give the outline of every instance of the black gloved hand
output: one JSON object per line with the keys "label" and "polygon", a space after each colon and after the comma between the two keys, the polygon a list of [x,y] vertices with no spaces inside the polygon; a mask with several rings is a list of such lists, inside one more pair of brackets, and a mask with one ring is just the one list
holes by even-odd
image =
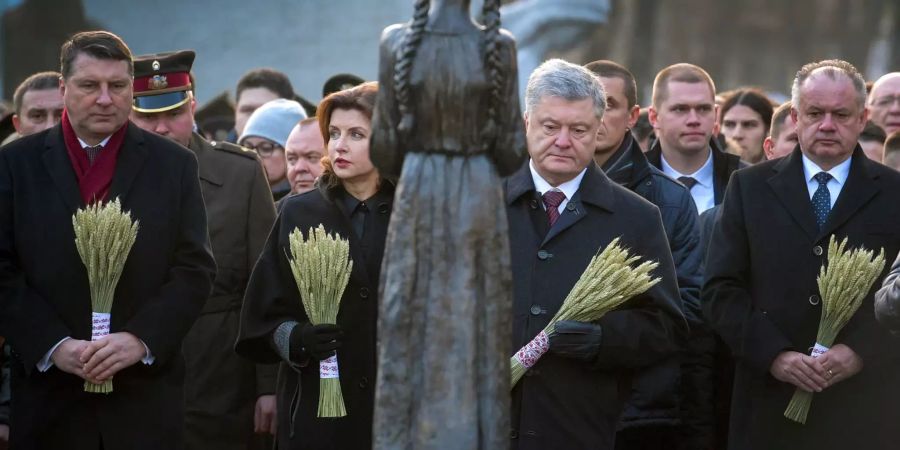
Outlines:
{"label": "black gloved hand", "polygon": [[561,356],[590,362],[595,359],[599,351],[602,340],[602,326],[593,323],[572,321],[560,321],[555,324],[555,330],[549,337],[549,351]]}
{"label": "black gloved hand", "polygon": [[341,328],[335,324],[322,324],[316,325],[306,322],[293,328],[290,337],[290,356],[292,361],[296,363],[301,363],[308,358],[312,358],[318,361],[326,359],[335,353],[338,348],[340,348],[343,335]]}

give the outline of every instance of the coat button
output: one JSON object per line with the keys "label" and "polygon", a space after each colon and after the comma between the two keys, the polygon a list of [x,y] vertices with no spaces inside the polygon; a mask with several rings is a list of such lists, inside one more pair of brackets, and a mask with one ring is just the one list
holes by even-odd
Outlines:
{"label": "coat button", "polygon": [[533,209],[533,210],[538,208],[538,204],[537,200],[533,199],[530,202],[530,208]]}
{"label": "coat button", "polygon": [[813,247],[812,251],[815,256],[820,256],[823,254],[823,250],[821,246],[817,245],[818,246]]}
{"label": "coat button", "polygon": [[520,436],[519,435],[517,430],[512,430],[510,434],[510,438],[512,439],[516,439]]}
{"label": "coat button", "polygon": [[365,299],[367,299],[369,296],[369,290],[365,287],[364,287],[360,289],[359,294],[360,298]]}
{"label": "coat button", "polygon": [[821,299],[819,295],[814,294],[810,296],[808,300],[810,304],[814,306],[819,304]]}
{"label": "coat button", "polygon": [[572,202],[568,202],[566,208],[568,211],[575,211],[576,207]]}
{"label": "coat button", "polygon": [[390,211],[388,204],[383,202],[378,205],[378,212],[382,214],[386,214]]}
{"label": "coat button", "polygon": [[536,304],[531,306],[530,311],[532,315],[537,316],[541,314],[542,310],[542,309],[538,304],[537,306]]}
{"label": "coat button", "polygon": [[543,260],[541,261],[546,260],[552,257],[552,254],[547,251],[542,249],[543,250],[538,251],[537,255],[538,259]]}
{"label": "coat button", "polygon": [[360,389],[366,389],[368,385],[368,380],[366,377],[362,377],[359,382],[358,385]]}
{"label": "coat button", "polygon": [[525,432],[525,435],[532,437],[534,437],[538,435],[537,431],[529,430]]}

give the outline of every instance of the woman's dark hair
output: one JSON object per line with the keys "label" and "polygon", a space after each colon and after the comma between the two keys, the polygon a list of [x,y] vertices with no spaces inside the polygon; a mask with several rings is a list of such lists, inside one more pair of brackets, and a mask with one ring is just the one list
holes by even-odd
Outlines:
{"label": "woman's dark hair", "polygon": [[726,114],[731,108],[737,105],[745,106],[751,109],[759,115],[765,130],[765,135],[768,135],[774,110],[774,107],[770,99],[761,90],[754,88],[742,88],[733,91],[723,102],[720,108],[720,113],[719,120],[721,124]]}
{"label": "woman's dark hair", "polygon": [[[337,109],[355,110],[360,112],[371,121],[374,109],[378,86],[378,82],[367,82],[352,88],[332,93],[322,100],[318,106],[316,116],[326,147],[330,140],[329,128],[333,111]],[[319,181],[320,185],[326,189],[331,189],[341,184],[340,179],[335,175],[327,152],[320,161],[324,169]]]}
{"label": "woman's dark hair", "polygon": [[[414,126],[414,118],[410,109],[409,88],[413,62],[427,22],[430,0],[415,0],[413,17],[408,27],[401,46],[400,54],[395,63],[394,70],[394,83],[395,99],[397,103],[400,115],[399,131],[404,134],[410,132]],[[503,89],[506,73],[501,60],[499,41],[500,41],[500,0],[484,0],[482,12],[485,29],[485,66],[487,78],[491,85],[491,100],[489,104],[487,129],[494,130],[497,119],[497,109],[503,102]]]}

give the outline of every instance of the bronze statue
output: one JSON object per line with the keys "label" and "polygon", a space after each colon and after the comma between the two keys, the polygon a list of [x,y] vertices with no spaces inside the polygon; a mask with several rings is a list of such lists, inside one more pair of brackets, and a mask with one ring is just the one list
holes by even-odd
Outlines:
{"label": "bronze statue", "polygon": [[416,0],[413,21],[388,27],[383,34],[380,49],[379,91],[373,120],[372,159],[384,176],[400,175],[382,268],[379,319],[379,351],[374,438],[374,449],[408,450],[499,449],[509,446],[509,357],[511,353],[511,281],[507,227],[501,178],[520,168],[527,154],[518,98],[515,43],[511,35],[499,28],[499,0],[486,0],[483,9],[484,25],[476,24],[469,15],[470,0]]}

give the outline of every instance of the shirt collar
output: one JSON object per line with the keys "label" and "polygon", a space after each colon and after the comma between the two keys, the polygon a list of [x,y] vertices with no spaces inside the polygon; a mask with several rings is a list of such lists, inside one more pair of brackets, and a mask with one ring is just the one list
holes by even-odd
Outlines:
{"label": "shirt collar", "polygon": [[813,180],[814,176],[820,172],[828,172],[838,184],[842,186],[848,178],[852,157],[848,157],[845,161],[835,166],[831,169],[827,171],[822,169],[804,154],[802,154],[802,159],[805,178],[807,183]]}
{"label": "shirt collar", "polygon": [[[83,149],[85,149],[95,147],[88,144],[80,138],[77,138],[79,143]],[[109,136],[104,139],[97,145],[99,145],[104,148],[105,148],[112,136]]]}
{"label": "shirt collar", "polygon": [[571,200],[578,189],[587,169],[583,169],[577,176],[570,180],[560,184],[559,186],[554,187],[539,175],[533,164],[533,160],[529,160],[529,167],[535,187],[535,188],[542,197],[544,193],[553,190],[560,191],[565,195],[567,200]]}
{"label": "shirt collar", "polygon": [[711,188],[713,185],[713,156],[712,152],[716,150],[709,149],[708,157],[704,165],[692,174],[684,174],[671,167],[662,153],[660,154],[662,167],[664,172],[671,177],[677,179],[681,177],[690,177],[697,181],[697,184],[704,187]]}

